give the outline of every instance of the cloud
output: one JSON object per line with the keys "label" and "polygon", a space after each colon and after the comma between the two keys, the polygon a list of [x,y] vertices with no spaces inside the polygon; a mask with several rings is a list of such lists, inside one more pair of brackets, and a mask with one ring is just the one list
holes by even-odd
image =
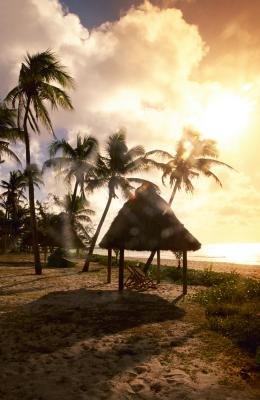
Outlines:
{"label": "cloud", "polygon": [[[63,113],[54,117],[57,125],[73,129],[78,126],[90,126],[101,135],[106,135],[108,131],[122,124],[128,124],[130,118],[147,122],[150,113],[151,118],[158,107],[165,109],[178,107],[181,102],[181,93],[192,71],[199,63],[204,53],[203,43],[196,27],[185,22],[180,11],[173,9],[161,10],[147,2],[136,9],[132,9],[117,22],[104,24],[91,32],[81,26],[79,18],[72,14],[65,14],[57,0],[47,0],[40,2],[33,0],[24,1],[23,12],[18,14],[19,0],[13,0],[5,4],[1,19],[2,33],[6,65],[13,66],[5,76],[9,88],[15,84],[20,63],[26,51],[31,52],[40,51],[48,47],[55,50],[76,80],[78,88],[73,95],[75,110],[73,114]],[[5,22],[10,19],[12,14],[13,27],[11,36],[9,24]],[[111,113],[116,115],[116,123],[112,123]],[[151,106],[148,112],[147,103]]]}

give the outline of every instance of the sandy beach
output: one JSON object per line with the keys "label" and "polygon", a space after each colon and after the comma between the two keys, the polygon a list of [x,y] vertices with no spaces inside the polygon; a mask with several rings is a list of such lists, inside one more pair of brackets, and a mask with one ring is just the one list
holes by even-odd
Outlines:
{"label": "sandy beach", "polygon": [[[155,289],[141,293],[126,290],[123,295],[117,293],[117,271],[113,268],[111,285],[106,284],[106,267],[94,262],[88,274],[79,274],[81,265],[74,269],[45,269],[43,276],[34,276],[31,265],[9,266],[0,265],[0,342],[1,356],[0,373],[1,377],[0,396],[2,400],[77,400],[120,399],[223,400],[255,400],[260,398],[256,383],[257,376],[252,375],[247,382],[240,375],[241,368],[250,366],[252,362],[249,356],[226,339],[206,329],[204,314],[200,307],[187,298],[175,303],[181,292],[180,286],[164,282]],[[197,291],[199,287],[189,287],[190,296]]]}

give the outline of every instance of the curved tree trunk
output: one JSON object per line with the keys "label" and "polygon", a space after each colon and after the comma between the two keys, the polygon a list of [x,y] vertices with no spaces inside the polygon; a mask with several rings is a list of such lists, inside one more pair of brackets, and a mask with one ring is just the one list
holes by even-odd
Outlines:
{"label": "curved tree trunk", "polygon": [[70,225],[71,223],[71,227],[73,227],[74,226],[73,221],[74,218],[73,217],[75,209],[75,204],[77,193],[78,186],[79,184],[77,180],[76,181],[73,193],[72,195],[71,210],[68,210],[69,220]]}
{"label": "curved tree trunk", "polygon": [[89,270],[89,266],[98,237],[103,224],[107,214],[113,197],[111,193],[109,193],[109,195],[107,203],[101,218],[91,242],[88,254],[86,258],[84,266],[82,272],[88,272]]}
{"label": "curved tree trunk", "polygon": [[72,211],[74,212],[75,205],[75,201],[76,199],[78,186],[79,184],[77,180],[76,181],[72,197]]}
{"label": "curved tree trunk", "polygon": [[[144,273],[147,274],[150,266],[153,260],[156,253],[156,249],[155,251],[152,251],[149,257],[146,262],[145,266],[144,267]],[[171,207],[174,198],[177,191],[178,185],[178,181],[176,181],[170,198],[168,203]]]}
{"label": "curved tree trunk", "polygon": [[178,181],[176,181],[174,187],[170,198],[168,203],[171,207],[174,198],[176,194],[178,187]]}
{"label": "curved tree trunk", "polygon": [[38,238],[36,218],[35,210],[34,193],[34,187],[30,167],[31,162],[30,151],[30,143],[29,134],[27,128],[27,122],[30,104],[30,99],[28,99],[25,112],[24,119],[23,127],[24,131],[25,146],[26,154],[26,165],[28,172],[28,179],[29,199],[30,215],[33,244],[33,248],[35,268],[35,272],[38,276],[42,274],[42,268],[40,258],[40,254],[38,242]]}

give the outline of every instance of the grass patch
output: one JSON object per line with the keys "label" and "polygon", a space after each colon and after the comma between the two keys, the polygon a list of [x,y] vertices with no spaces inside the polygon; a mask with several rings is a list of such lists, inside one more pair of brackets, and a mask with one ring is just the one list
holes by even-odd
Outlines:
{"label": "grass patch", "polygon": [[[108,260],[107,256],[95,254],[93,254],[91,258],[92,263],[93,262],[97,262],[101,264],[107,265]],[[116,259],[113,255],[112,260],[112,266],[116,266]]]}
{"label": "grass patch", "polygon": [[260,282],[253,279],[239,277],[239,279],[231,280],[201,291],[194,296],[195,300],[205,307],[206,315],[210,329],[220,333],[229,338],[239,345],[257,354],[260,343]]}
{"label": "grass patch", "polygon": [[[215,285],[219,285],[224,283],[228,283],[231,281],[236,281],[240,275],[234,272],[229,273],[217,272],[214,271],[210,268],[208,268],[203,270],[187,269],[187,280],[189,285],[200,286],[204,286],[209,287]],[[182,269],[174,266],[161,266],[161,280],[164,280],[180,284],[182,284]],[[156,265],[151,266],[150,276],[156,279]]]}
{"label": "grass patch", "polygon": [[[209,287],[214,285],[218,285],[232,281],[238,281],[239,276],[236,272],[226,273],[213,271],[212,268],[202,270],[188,269],[187,274],[188,285],[204,286]],[[175,266],[171,266],[161,265],[161,281],[167,281],[172,282],[178,284],[182,284],[182,269]],[[107,256],[99,255],[95,254],[91,257],[93,262],[98,262],[102,264],[107,265]],[[149,270],[149,275],[151,278],[156,280],[156,265],[152,264]],[[138,263],[141,268],[144,268],[145,263],[139,262],[135,260],[127,260],[126,264],[133,266]],[[112,266],[116,266],[116,261],[115,257],[112,257]]]}

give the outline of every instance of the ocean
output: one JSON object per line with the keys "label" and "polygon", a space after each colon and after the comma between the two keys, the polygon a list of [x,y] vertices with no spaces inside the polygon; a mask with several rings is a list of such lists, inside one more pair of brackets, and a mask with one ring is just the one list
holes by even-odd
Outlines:
{"label": "ocean", "polygon": [[[199,251],[193,252],[189,252],[188,257],[191,260],[196,261],[219,262],[234,263],[238,264],[255,265],[260,265],[260,243],[223,243],[219,244],[208,244],[202,245],[202,247]],[[125,257],[135,257],[147,259],[150,253],[148,252],[141,252],[131,251],[125,250]],[[169,251],[161,251],[161,259],[175,259],[175,256]],[[94,249],[97,254],[106,254],[106,250],[98,248]]]}

